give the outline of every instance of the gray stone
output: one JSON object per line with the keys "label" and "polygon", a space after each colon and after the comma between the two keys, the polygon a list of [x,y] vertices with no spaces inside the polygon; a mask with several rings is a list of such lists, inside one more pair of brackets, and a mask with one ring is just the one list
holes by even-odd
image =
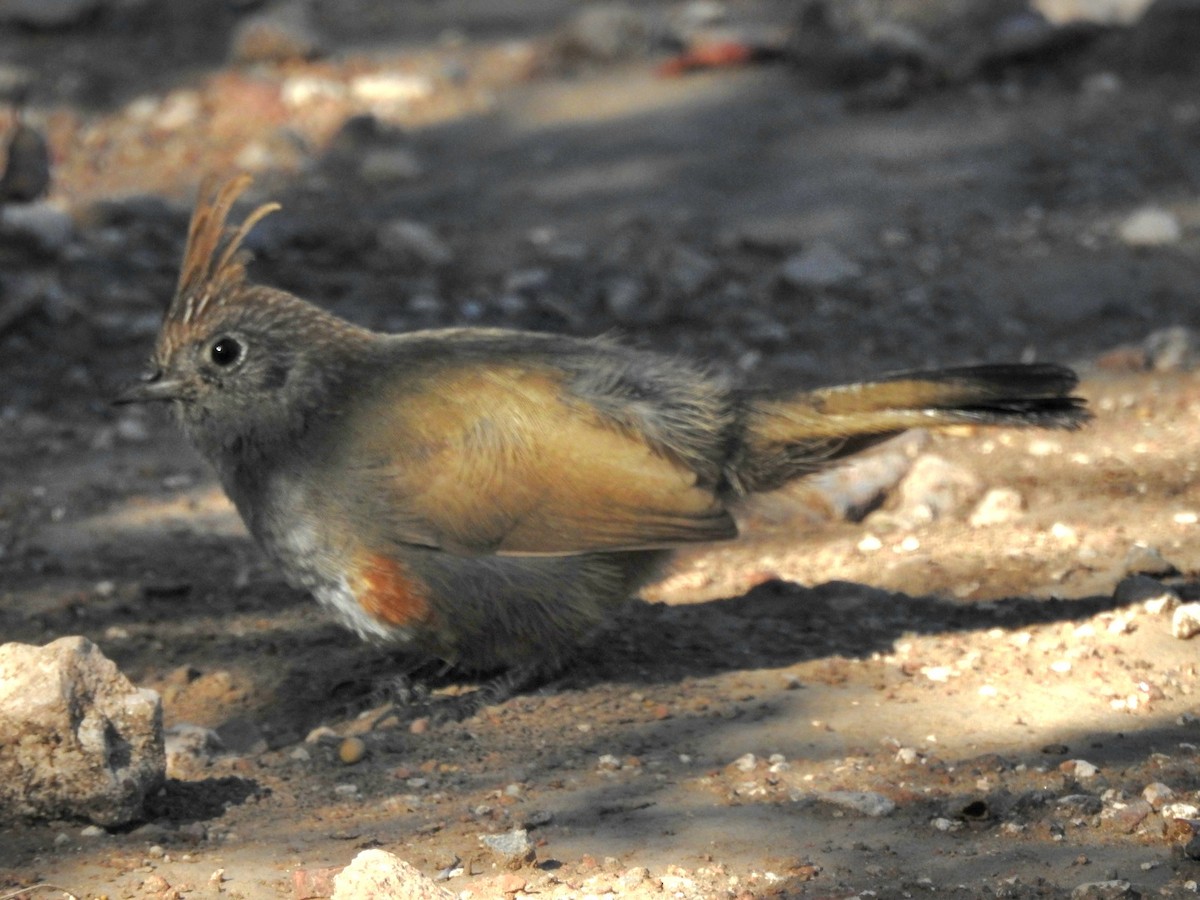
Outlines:
{"label": "gray stone", "polygon": [[235,28],[231,40],[230,58],[237,63],[279,62],[316,57],[321,51],[321,41],[313,24],[310,6],[307,0],[292,0],[247,17]]}
{"label": "gray stone", "polygon": [[417,221],[397,219],[386,223],[381,226],[377,234],[377,241],[381,249],[407,262],[416,262],[428,266],[438,266],[447,264],[453,260],[453,251],[434,232],[430,227]]}
{"label": "gray stone", "polygon": [[5,205],[0,211],[0,235],[11,240],[27,243],[39,252],[55,256],[66,247],[74,235],[74,226],[72,218],[67,212],[51,202],[36,202],[27,204]]}
{"label": "gray stone", "polygon": [[534,844],[529,838],[526,829],[518,828],[506,833],[496,834],[479,834],[480,843],[498,857],[499,861],[505,866],[514,868],[533,861],[536,853]]}
{"label": "gray stone", "polygon": [[1129,606],[1141,603],[1147,613],[1158,614],[1175,609],[1182,603],[1178,594],[1158,581],[1145,575],[1131,575],[1122,579],[1115,588],[1113,596],[1114,602],[1120,606]]}
{"label": "gray stone", "polygon": [[829,242],[818,241],[785,261],[781,270],[781,277],[787,284],[801,289],[824,288],[835,286],[862,277],[862,268]]}
{"label": "gray stone", "polygon": [[12,643],[0,646],[0,733],[6,737],[0,745],[0,819],[19,817],[87,819],[104,826],[122,825],[140,815],[145,797],[163,783],[165,766],[161,700],[155,692],[134,687],[93,643],[82,637],[64,637],[43,647]]}
{"label": "gray stone", "polygon": [[1124,567],[1126,575],[1134,575],[1138,574],[1159,577],[1168,576],[1178,574],[1178,568],[1166,559],[1157,548],[1140,543],[1136,543],[1129,549],[1124,562]]}
{"label": "gray stone", "polygon": [[817,795],[818,800],[871,817],[881,817],[889,815],[896,809],[896,804],[889,798],[877,792],[837,790],[822,792]]}

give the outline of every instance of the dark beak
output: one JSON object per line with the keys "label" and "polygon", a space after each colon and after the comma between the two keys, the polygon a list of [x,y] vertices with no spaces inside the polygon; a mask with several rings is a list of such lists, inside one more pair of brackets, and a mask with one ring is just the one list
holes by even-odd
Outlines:
{"label": "dark beak", "polygon": [[143,374],[139,383],[130,386],[111,401],[115,405],[123,405],[137,403],[162,402],[180,399],[183,393],[183,382],[165,378],[161,369]]}

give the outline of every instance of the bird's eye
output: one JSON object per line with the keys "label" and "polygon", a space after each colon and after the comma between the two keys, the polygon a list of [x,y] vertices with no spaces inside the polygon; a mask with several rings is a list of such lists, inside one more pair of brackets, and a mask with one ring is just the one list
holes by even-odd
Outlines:
{"label": "bird's eye", "polygon": [[243,353],[243,348],[240,342],[230,337],[221,337],[212,344],[210,352],[211,359],[217,366],[226,367],[239,361]]}

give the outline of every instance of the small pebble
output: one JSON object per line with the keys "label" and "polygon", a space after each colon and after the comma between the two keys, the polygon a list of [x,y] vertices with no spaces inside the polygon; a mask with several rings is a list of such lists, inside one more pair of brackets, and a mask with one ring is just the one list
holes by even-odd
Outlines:
{"label": "small pebble", "polygon": [[340,760],[343,764],[350,765],[356,764],[365,758],[367,751],[367,745],[360,737],[348,737],[343,740],[340,745],[338,751],[338,755]]}
{"label": "small pebble", "polygon": [[1142,796],[1155,810],[1159,809],[1165,804],[1174,800],[1175,796],[1175,792],[1168,786],[1159,782],[1155,782],[1146,786],[1142,792]]}
{"label": "small pebble", "polygon": [[757,759],[753,753],[747,753],[735,760],[734,765],[739,771],[746,772],[753,771],[757,765]]}
{"label": "small pebble", "polygon": [[86,838],[94,838],[101,837],[106,835],[106,831],[98,825],[89,825],[80,830],[80,836]]}
{"label": "small pebble", "polygon": [[1099,772],[1098,767],[1088,761],[1080,759],[1066,761],[1060,768],[1064,771],[1071,774],[1077,779],[1089,779],[1095,777]]}
{"label": "small pebble", "polygon": [[1182,229],[1178,218],[1171,212],[1160,207],[1146,206],[1129,215],[1119,226],[1118,233],[1123,242],[1132,247],[1154,247],[1174,244],[1179,242],[1182,236]]}

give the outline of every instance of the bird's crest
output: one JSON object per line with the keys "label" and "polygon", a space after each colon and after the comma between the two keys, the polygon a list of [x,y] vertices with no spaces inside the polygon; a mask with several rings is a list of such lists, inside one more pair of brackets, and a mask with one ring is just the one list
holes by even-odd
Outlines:
{"label": "bird's crest", "polygon": [[191,219],[181,271],[174,298],[166,314],[166,321],[177,326],[187,326],[202,317],[210,308],[227,302],[245,282],[248,253],[240,246],[251,229],[266,216],[280,208],[279,203],[265,203],[254,209],[231,234],[227,235],[227,221],[233,206],[251,182],[250,175],[242,174],[221,183],[213,176],[206,177],[201,184],[196,206]]}

